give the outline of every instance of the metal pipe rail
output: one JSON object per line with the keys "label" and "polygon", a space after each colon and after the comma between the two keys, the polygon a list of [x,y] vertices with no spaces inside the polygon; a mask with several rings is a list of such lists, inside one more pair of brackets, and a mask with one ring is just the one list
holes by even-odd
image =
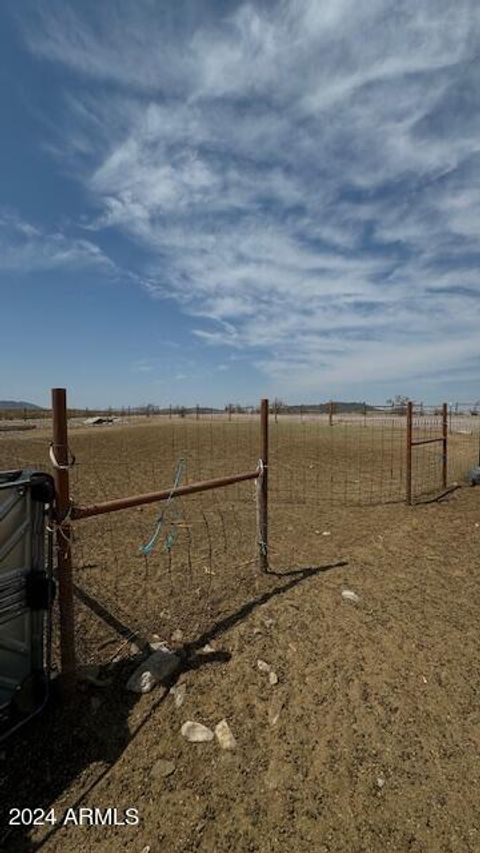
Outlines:
{"label": "metal pipe rail", "polygon": [[147,504],[159,502],[179,496],[191,494],[228,486],[239,482],[257,479],[260,475],[260,468],[256,471],[208,480],[168,489],[124,498],[115,499],[96,504],[85,506],[72,505],[69,517],[74,521]]}
{"label": "metal pipe rail", "polygon": [[76,667],[75,654],[75,625],[73,601],[72,560],[70,529],[71,522],[142,505],[164,501],[174,497],[212,490],[251,480],[257,482],[257,507],[258,563],[261,571],[268,571],[268,451],[269,401],[262,398],[260,410],[260,456],[257,470],[169,488],[159,491],[121,498],[85,506],[77,505],[70,499],[69,482],[69,470],[73,461],[69,458],[66,389],[52,389],[53,428],[53,444],[51,458],[55,468],[55,484],[56,490],[55,513],[58,560],[57,571],[59,580],[60,640],[62,671],[69,689],[73,687]]}

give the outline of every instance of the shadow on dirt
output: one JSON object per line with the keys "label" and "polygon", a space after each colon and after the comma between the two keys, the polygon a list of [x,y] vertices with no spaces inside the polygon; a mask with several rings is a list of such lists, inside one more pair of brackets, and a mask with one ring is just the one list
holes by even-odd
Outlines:
{"label": "shadow on dirt", "polygon": [[[2,818],[0,828],[0,849],[17,853],[38,850],[61,828],[62,811],[57,809],[58,824],[52,826],[38,843],[31,842],[29,827],[9,827],[10,809],[47,809],[82,775],[82,794],[74,801],[68,800],[66,807],[76,809],[112,768],[128,746],[152,717],[169,692],[151,693],[148,698],[125,691],[125,682],[146,651],[133,659],[103,666],[95,683],[80,683],[72,700],[68,702],[60,699],[58,681],[52,683],[51,699],[46,711],[0,746],[0,802]],[[346,560],[334,564],[281,572],[268,572],[269,579],[276,581],[275,586],[248,601],[239,608],[215,623],[197,639],[174,651],[183,659],[181,669],[165,686],[172,687],[181,673],[207,665],[227,663],[231,656],[224,650],[202,652],[203,647],[249,617],[255,609],[316,575],[347,565]],[[77,589],[76,593],[103,619],[122,636],[132,638],[132,631],[86,593]],[[133,730],[129,722],[131,711],[139,700],[150,702],[140,722]],[[136,644],[145,648],[142,638],[135,634]]]}
{"label": "shadow on dirt", "polygon": [[258,607],[265,604],[273,598],[287,593],[301,583],[313,577],[325,572],[348,565],[348,561],[344,560],[323,566],[313,566],[300,569],[280,571],[267,571],[263,577],[280,579],[285,578],[290,578],[285,584],[277,585],[243,604],[240,608],[215,623],[193,642],[185,645],[184,650],[187,656],[193,651],[202,647],[212,640],[220,636],[237,624],[243,621]]}

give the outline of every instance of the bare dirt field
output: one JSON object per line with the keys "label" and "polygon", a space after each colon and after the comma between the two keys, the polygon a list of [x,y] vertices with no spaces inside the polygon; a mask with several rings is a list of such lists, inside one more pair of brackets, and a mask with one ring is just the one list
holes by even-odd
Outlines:
{"label": "bare dirt field", "polygon": [[[158,506],[77,523],[74,549],[79,663],[99,663],[98,684],[86,683],[67,707],[54,694],[47,713],[5,745],[0,761],[0,798],[4,816],[12,806],[54,808],[58,824],[22,830],[5,830],[1,844],[7,850],[163,851],[473,851],[480,849],[478,748],[480,743],[478,628],[480,549],[479,490],[462,487],[442,501],[407,508],[403,503],[403,434],[351,427],[333,430],[324,425],[278,426],[271,428],[270,574],[257,574],[254,489],[252,482],[171,503],[166,529],[176,534],[170,553],[164,550],[162,537],[148,559],[138,551],[153,533]],[[187,459],[186,481],[255,468],[259,450],[255,422],[153,424],[72,431],[71,442],[77,461],[71,477],[74,499],[83,503],[170,486],[180,457]],[[182,669],[169,686],[184,685],[185,701],[177,708],[174,695],[161,687],[142,697],[125,691],[125,684],[139,657],[127,636],[139,647],[155,633],[182,657]],[[45,467],[47,432],[0,436],[0,469],[35,463]],[[139,826],[64,826],[61,819],[68,807],[117,808],[119,821],[127,808],[138,808]],[[183,722],[193,719],[212,728],[225,717],[238,743],[234,752],[222,751],[217,742],[189,743],[179,734]],[[475,459],[475,444],[452,436],[451,465],[457,479]],[[439,477],[436,451],[421,451],[417,477],[431,476],[430,490]],[[274,686],[256,664],[265,660],[279,676]],[[347,588],[360,596],[357,603],[341,599]]]}

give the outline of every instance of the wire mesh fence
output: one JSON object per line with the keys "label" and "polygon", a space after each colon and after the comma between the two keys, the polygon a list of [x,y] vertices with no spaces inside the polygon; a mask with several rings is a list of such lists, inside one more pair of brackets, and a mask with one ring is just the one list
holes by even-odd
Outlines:
{"label": "wire mesh fence", "polygon": [[[112,425],[85,427],[83,419],[73,418],[69,425],[71,446],[77,460],[72,472],[72,489],[75,500],[85,503],[160,488],[170,483],[179,459],[185,460],[184,483],[220,476],[226,470],[233,474],[249,468],[258,456],[258,415],[203,410],[199,413],[141,416],[120,419]],[[311,413],[305,409],[288,414],[282,411],[270,419],[271,449],[270,472],[270,495],[272,503],[291,503],[315,506],[332,505],[369,505],[401,500],[405,497],[406,415],[392,407],[370,407],[363,412],[336,412],[330,421],[328,413]],[[454,412],[450,406],[448,425],[448,480],[464,482],[469,466],[478,463],[480,419],[464,411]],[[47,428],[42,427],[33,432],[0,432],[0,465],[7,468],[24,467],[27,463],[46,468]],[[433,443],[416,450],[412,457],[413,493],[420,496],[438,488],[441,469],[441,448]],[[413,439],[429,439],[441,436],[441,407],[422,407],[414,408]],[[245,488],[240,484],[231,488],[231,500],[245,501]]]}
{"label": "wire mesh fence", "polygon": [[280,416],[271,428],[271,493],[273,501],[300,503],[320,507],[326,504],[343,506],[368,505],[402,500],[405,493],[404,477],[405,457],[405,419],[394,417],[388,418],[380,414],[378,418],[359,416],[344,417],[330,422],[326,416],[306,415],[293,419],[288,416]]}
{"label": "wire mesh fence", "polygon": [[[107,657],[123,654],[129,643],[180,632],[186,642],[199,635],[207,625],[247,599],[255,589],[257,542],[254,481],[233,484],[221,490],[172,500],[164,512],[161,532],[150,551],[144,547],[153,539],[163,508],[153,504],[81,521],[73,525],[73,578],[77,600],[76,639],[81,661],[97,660],[101,646]],[[275,530],[290,524],[291,563],[295,561],[298,531],[295,519],[306,518],[317,527],[326,511],[404,502],[406,493],[406,412],[403,408],[366,406],[353,412],[330,409],[324,412],[302,410],[272,412],[270,422],[269,501],[271,520],[270,550],[275,557]],[[181,463],[181,484],[185,484],[254,469],[259,455],[259,415],[253,411],[243,413],[208,410],[184,412],[132,416],[97,425],[85,425],[83,418],[72,417],[69,427],[69,443],[76,460],[70,473],[71,497],[76,506],[167,488],[174,484]],[[443,449],[441,442],[443,424],[441,407],[416,406],[413,410],[412,440],[427,442],[412,448],[412,494],[417,500],[437,492],[442,486]],[[479,461],[480,419],[470,413],[448,411],[448,482],[467,482],[468,469]],[[34,431],[0,433],[0,469],[34,467],[49,471],[48,450],[51,429],[42,424]]]}
{"label": "wire mesh fence", "polygon": [[[77,599],[93,611],[114,633],[107,632],[114,640],[116,632],[126,640],[152,640],[160,630],[163,639],[180,630],[183,641],[191,641],[215,619],[232,600],[229,576],[234,568],[236,580],[235,593],[244,597],[252,587],[256,559],[255,498],[252,482],[240,486],[247,492],[244,507],[232,501],[228,488],[217,493],[174,499],[169,511],[165,531],[150,552],[145,553],[144,548],[157,524],[159,508],[154,506],[140,507],[82,521],[75,525],[74,552],[74,578]],[[80,604],[80,623],[83,627],[77,639],[83,659],[94,659],[98,645],[98,626],[92,626],[90,618]]]}
{"label": "wire mesh fence", "polygon": [[[199,413],[141,416],[120,419],[112,425],[84,427],[83,419],[73,418],[69,425],[70,442],[77,461],[72,471],[71,486],[75,501],[84,503],[157,489],[170,484],[179,460],[183,458],[185,465],[182,482],[187,483],[251,469],[258,456],[258,415],[203,410]],[[283,503],[317,507],[328,505],[372,505],[403,500],[405,496],[406,456],[406,414],[393,408],[369,407],[363,412],[336,412],[330,420],[328,413],[310,413],[306,409],[288,414],[283,411],[270,418],[270,498],[272,507]],[[468,469],[479,461],[480,439],[480,419],[464,411],[453,412],[450,406],[448,417],[448,481],[465,482]],[[45,468],[49,429],[40,428],[33,433],[0,433],[0,465],[5,468],[24,467],[27,463]],[[412,487],[414,496],[426,495],[439,487],[442,467],[442,447],[432,442],[416,449],[412,455]],[[441,436],[441,407],[414,407],[413,440],[428,440]],[[231,502],[245,502],[248,491],[240,483],[229,490]]]}

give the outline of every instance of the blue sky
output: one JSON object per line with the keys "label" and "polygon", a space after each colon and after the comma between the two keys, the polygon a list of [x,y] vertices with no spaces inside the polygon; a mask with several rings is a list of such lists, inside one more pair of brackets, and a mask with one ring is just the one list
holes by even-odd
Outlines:
{"label": "blue sky", "polygon": [[1,295],[0,398],[20,398],[46,404],[51,385],[67,385],[72,406],[249,402],[267,394],[296,402],[329,399],[368,399],[380,403],[397,392],[428,401],[480,398],[480,64],[480,5],[471,0],[292,0],[288,2],[160,2],[156,0],[42,0],[4,0],[0,6],[0,288]]}

